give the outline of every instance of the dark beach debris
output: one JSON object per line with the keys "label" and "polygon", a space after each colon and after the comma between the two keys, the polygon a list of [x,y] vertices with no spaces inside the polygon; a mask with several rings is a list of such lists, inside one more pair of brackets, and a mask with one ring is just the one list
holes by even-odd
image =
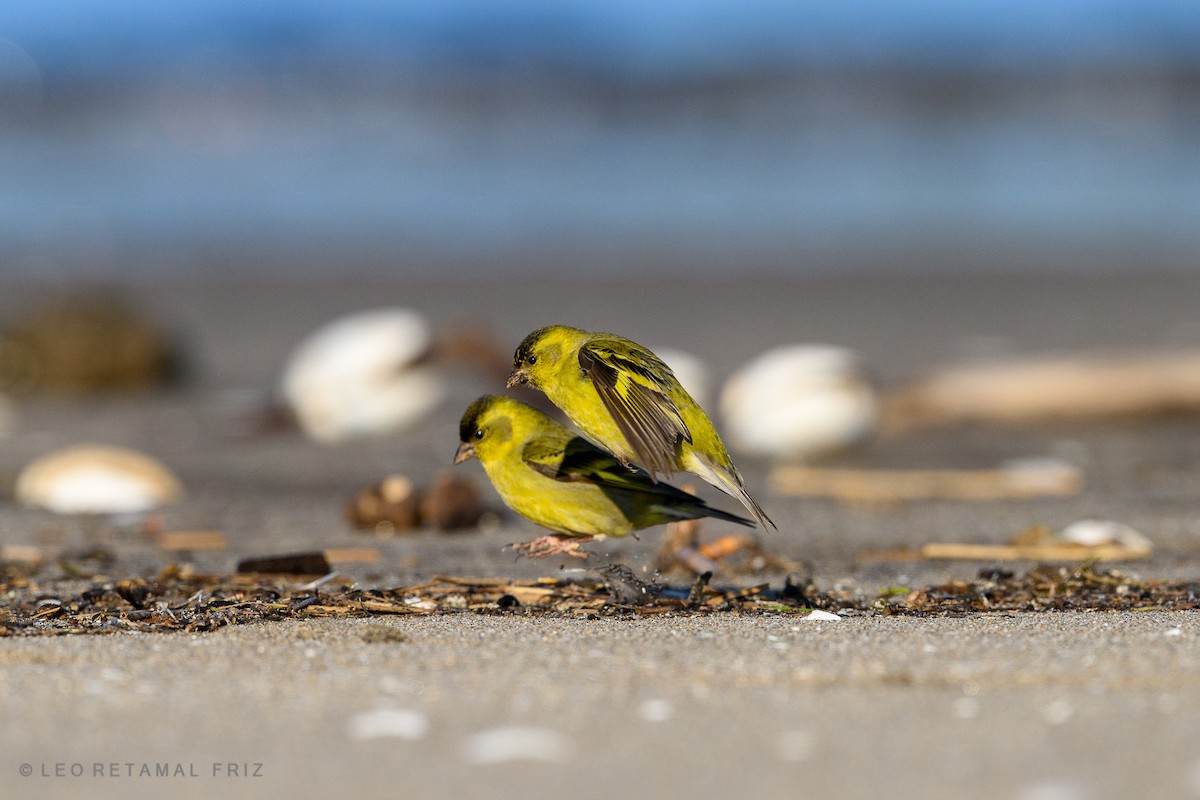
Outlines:
{"label": "dark beach debris", "polygon": [[145,602],[150,593],[151,589],[145,580],[138,578],[134,578],[116,582],[113,587],[113,591],[132,606],[136,610],[141,610],[145,608]]}
{"label": "dark beach debris", "polygon": [[819,597],[819,593],[811,575],[805,572],[792,572],[786,576],[784,586],[780,593],[780,599],[793,602],[800,606],[812,606],[814,602],[813,598]]}
{"label": "dark beach debris", "polygon": [[376,563],[382,557],[378,549],[366,547],[346,547],[344,548],[329,548],[319,551],[310,551],[292,554],[245,559],[238,563],[237,572],[244,574],[274,574],[313,577],[320,583],[327,582],[337,575],[333,567],[340,564],[367,564]]}
{"label": "dark beach debris", "polygon": [[320,576],[331,573],[331,568],[324,551],[312,551],[287,555],[246,559],[237,564],[237,573],[256,573]]}
{"label": "dark beach debris", "polygon": [[626,605],[641,605],[658,596],[662,588],[651,582],[644,581],[637,577],[631,568],[622,564],[611,564],[603,567],[590,570],[600,578],[615,603]]}
{"label": "dark beach debris", "polygon": [[366,529],[385,534],[413,529],[419,526],[419,513],[420,499],[411,480],[402,475],[389,475],[378,483],[364,488],[354,495],[345,508],[346,521],[357,529]]}
{"label": "dark beach debris", "polygon": [[58,558],[57,565],[67,576],[85,578],[105,573],[117,563],[117,557],[111,550],[103,546],[96,546],[85,549],[64,551]]}
{"label": "dark beach debris", "polygon": [[443,531],[465,530],[475,527],[488,511],[483,496],[473,480],[443,470],[435,476],[432,487],[426,490],[420,488],[404,475],[389,475],[378,483],[364,488],[354,495],[345,507],[345,517],[354,528],[384,535],[406,532],[422,527],[428,527]]}
{"label": "dark beach debris", "polygon": [[701,520],[687,520],[668,525],[655,560],[655,568],[664,574],[701,575],[707,572],[724,577],[761,574],[766,571],[788,572],[799,569],[801,565],[768,551],[755,535],[743,533],[724,534],[706,542],[700,541]]}
{"label": "dark beach debris", "polygon": [[704,593],[713,576],[713,572],[709,571],[698,575],[688,593],[688,603],[691,605],[698,605],[703,599]]}
{"label": "dark beach debris", "polygon": [[474,481],[466,477],[441,470],[435,477],[433,484],[420,500],[420,517],[422,524],[443,531],[450,531],[474,528],[486,511],[483,495]]}
{"label": "dark beach debris", "polygon": [[37,391],[68,393],[144,390],[177,382],[183,374],[186,361],[180,348],[163,334],[155,323],[120,299],[105,293],[62,298],[45,306],[36,308],[8,326],[0,337],[0,388],[8,392]]}
{"label": "dark beach debris", "polygon": [[382,624],[372,624],[364,627],[361,635],[364,642],[375,644],[401,643],[409,641],[409,637],[401,630],[390,625]]}
{"label": "dark beach debris", "polygon": [[[858,590],[821,590],[802,574],[775,588],[766,584],[740,588],[711,584],[705,575],[690,585],[645,584],[626,568],[610,568],[601,574],[580,569],[568,577],[521,580],[440,576],[415,585],[388,589],[362,589],[338,575],[307,583],[294,576],[253,573],[224,576],[195,574],[173,565],[155,577],[118,580],[58,576],[45,579],[28,564],[1,563],[0,568],[0,636],[22,636],[140,632],[206,632],[227,626],[288,620],[467,613],[477,614],[629,619],[648,615],[693,616],[727,613],[743,615],[806,615],[813,608],[848,616],[952,616],[1001,612],[1191,610],[1200,608],[1200,583],[1137,579],[1092,565],[1072,567],[1041,565],[1019,575],[1005,569],[987,568],[972,580],[956,580],[928,587],[889,586],[872,595]],[[391,634],[367,632],[366,641],[393,641]]]}

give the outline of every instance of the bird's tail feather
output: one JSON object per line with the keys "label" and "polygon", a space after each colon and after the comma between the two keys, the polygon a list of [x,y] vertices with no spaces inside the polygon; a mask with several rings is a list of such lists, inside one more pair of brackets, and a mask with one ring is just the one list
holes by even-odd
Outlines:
{"label": "bird's tail feather", "polygon": [[701,457],[694,457],[687,468],[714,486],[740,501],[764,529],[769,528],[779,529],[778,527],[746,490],[741,476],[733,466],[725,467],[714,465]]}
{"label": "bird's tail feather", "polygon": [[741,516],[712,507],[697,498],[695,504],[683,507],[662,505],[657,507],[661,513],[678,521],[694,520],[707,517],[735,523],[752,527],[756,526],[755,521]]}

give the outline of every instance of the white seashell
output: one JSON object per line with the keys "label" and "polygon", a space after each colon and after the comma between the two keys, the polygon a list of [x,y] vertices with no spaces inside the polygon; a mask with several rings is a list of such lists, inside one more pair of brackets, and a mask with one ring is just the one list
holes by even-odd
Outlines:
{"label": "white seashell", "polygon": [[845,449],[860,443],[873,432],[878,418],[877,396],[857,354],[846,348],[822,345],[793,345],[773,349],[755,359],[730,378],[722,391],[720,406],[728,436],[733,447],[761,456],[782,459],[805,459]]}
{"label": "white seashell", "polygon": [[670,702],[664,699],[658,698],[644,700],[638,707],[638,714],[641,719],[647,722],[660,723],[668,720],[674,715],[674,709]]}
{"label": "white seashell", "polygon": [[42,508],[61,514],[114,514],[141,513],[175,501],[182,495],[182,486],[176,477],[157,460],[133,450],[104,446],[78,446],[57,451],[37,459],[22,470],[16,481],[16,498],[24,505]]}
{"label": "white seashell", "polygon": [[711,386],[709,369],[701,359],[689,353],[671,348],[655,348],[651,350],[665,363],[670,367],[680,384],[699,405],[706,406],[710,395]]}
{"label": "white seashell", "polygon": [[417,711],[404,709],[381,708],[356,714],[347,723],[347,734],[351,740],[369,740],[383,738],[394,738],[411,741],[422,739],[428,734],[429,722],[427,715]]}
{"label": "white seashell", "polygon": [[1060,533],[1060,538],[1064,541],[1086,546],[1118,545],[1130,548],[1152,550],[1154,545],[1146,536],[1127,524],[1110,520],[1084,519],[1069,524]]}
{"label": "white seashell", "polygon": [[781,732],[775,741],[777,757],[784,761],[793,762],[799,762],[807,760],[812,756],[817,747],[818,739],[814,734],[803,730],[790,730]]}
{"label": "white seashell", "polygon": [[835,614],[818,609],[815,609],[807,615],[799,619],[809,621],[841,621],[841,617]]}
{"label": "white seashell", "polygon": [[465,745],[465,756],[467,761],[477,764],[496,764],[522,760],[563,761],[570,757],[571,748],[570,739],[552,729],[523,726],[506,726],[477,733],[468,738]]}
{"label": "white seashell", "polygon": [[345,316],[317,330],[295,349],[285,369],[279,390],[304,431],[315,440],[331,442],[358,436],[375,435],[403,428],[429,413],[443,397],[444,383],[436,369],[413,366],[429,350],[433,336],[427,322],[417,312],[406,309],[381,309]]}

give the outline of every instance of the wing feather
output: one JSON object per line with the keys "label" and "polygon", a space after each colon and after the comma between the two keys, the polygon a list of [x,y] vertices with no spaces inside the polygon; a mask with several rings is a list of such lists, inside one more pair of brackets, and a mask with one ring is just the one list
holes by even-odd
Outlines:
{"label": "wing feather", "polygon": [[693,519],[703,515],[750,526],[755,525],[752,521],[709,506],[701,499],[666,483],[656,482],[645,471],[627,469],[610,454],[596,447],[580,436],[565,440],[555,437],[535,439],[526,444],[520,454],[526,466],[556,481],[586,483],[614,496],[643,497],[642,502],[652,503],[662,514],[679,519]]}
{"label": "wing feather", "polygon": [[620,349],[632,351],[626,355],[598,340],[594,340],[580,348],[578,359],[581,367],[593,383],[601,400],[632,448],[638,462],[652,477],[658,472],[670,477],[678,467],[676,460],[676,445],[681,440],[691,441],[691,435],[677,408],[668,395],[668,387],[672,374],[666,365],[649,351],[631,343],[622,342]]}

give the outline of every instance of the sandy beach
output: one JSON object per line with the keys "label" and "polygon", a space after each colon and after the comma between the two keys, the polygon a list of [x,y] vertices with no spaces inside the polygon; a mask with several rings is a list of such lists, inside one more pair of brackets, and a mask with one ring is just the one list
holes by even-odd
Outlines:
{"label": "sandy beach", "polygon": [[[821,624],[786,616],[573,620],[471,615],[264,623],[210,633],[0,639],[0,794],[6,797],[311,796],[316,794],[496,797],[627,794],[789,797],[967,796],[1029,800],[1200,796],[1200,758],[1191,744],[1200,726],[1200,629],[1191,612],[985,614],[932,619],[859,616]],[[561,279],[409,281],[397,278],[293,282],[188,279],[129,287],[126,296],[181,343],[192,375],[180,388],[129,397],[22,399],[18,422],[0,449],[0,475],[8,482],[30,459],[62,445],[97,441],[137,448],[159,457],[181,477],[187,497],[161,514],[166,530],[223,531],[230,547],[185,556],[195,570],[225,574],[242,558],[333,547],[374,546],[380,561],[338,569],[366,586],[399,587],[443,574],[524,578],[559,575],[568,562],[515,559],[504,545],[538,535],[532,525],[507,514],[485,530],[378,538],[350,530],[343,505],[359,488],[397,471],[424,485],[451,463],[459,414],[475,396],[503,388],[483,374],[454,371],[447,400],[419,427],[384,437],[323,447],[294,432],[241,437],[248,412],[268,396],[291,348],[313,328],[345,312],[388,305],[415,307],[438,325],[488,330],[501,351],[531,330],[551,321],[622,332],[649,345],[687,350],[705,359],[716,386],[746,359],[774,345],[802,341],[849,345],[863,354],[884,387],[965,356],[1124,348],[1167,349],[1200,345],[1200,281],[1193,276],[768,278],[733,281]],[[915,548],[928,541],[1001,544],[1033,524],[1057,528],[1084,517],[1118,520],[1143,532],[1156,545],[1153,558],[1114,566],[1134,577],[1200,580],[1200,426],[1178,417],[1117,423],[963,428],[916,432],[881,440],[838,463],[862,467],[991,467],[1012,459],[1051,456],[1080,465],[1085,489],[1073,497],[994,502],[927,501],[875,508],[772,495],[764,462],[741,460],[747,482],[780,526],[759,538],[771,552],[804,564],[818,585],[862,591],[972,579],[986,563],[871,559],[863,553]],[[155,575],[174,559],[132,528],[97,526],[6,503],[0,506],[0,542],[71,554],[99,544],[114,553],[113,577]],[[620,562],[650,577],[661,530],[600,544],[589,564]],[[63,287],[18,284],[0,296],[0,320],[43,302]],[[479,482],[499,507],[477,463],[455,468]],[[174,778],[132,774],[166,762]],[[733,581],[782,583],[778,574]]]}

